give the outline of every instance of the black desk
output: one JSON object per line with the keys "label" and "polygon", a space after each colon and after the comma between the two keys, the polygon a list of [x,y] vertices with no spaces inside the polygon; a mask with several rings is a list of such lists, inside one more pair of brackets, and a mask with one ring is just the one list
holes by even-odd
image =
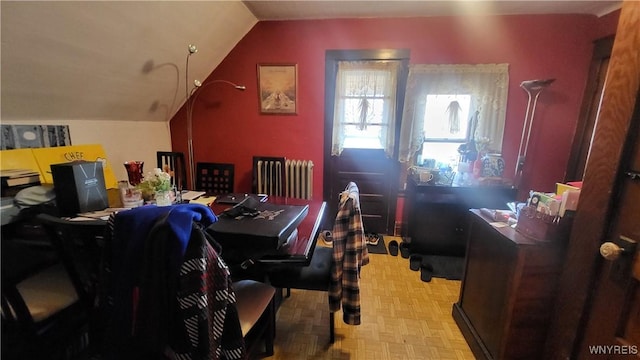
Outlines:
{"label": "black desk", "polygon": [[[305,266],[309,264],[311,260],[311,255],[316,245],[318,235],[326,206],[326,202],[319,200],[308,200],[270,196],[266,203],[284,205],[308,205],[308,210],[307,214],[297,226],[298,233],[296,238],[290,242],[276,255],[266,255],[254,260],[261,264],[266,266],[286,264]],[[215,214],[219,215],[231,205],[227,204],[213,203],[211,207]],[[223,250],[223,259],[224,257],[224,248]]]}
{"label": "black desk", "polygon": [[515,200],[517,190],[509,186],[438,186],[415,181],[411,176],[407,182],[407,197],[404,213],[407,217],[407,234],[411,239],[410,247],[412,253],[461,257],[465,255],[468,227],[468,209],[475,208],[507,209],[507,202]]}

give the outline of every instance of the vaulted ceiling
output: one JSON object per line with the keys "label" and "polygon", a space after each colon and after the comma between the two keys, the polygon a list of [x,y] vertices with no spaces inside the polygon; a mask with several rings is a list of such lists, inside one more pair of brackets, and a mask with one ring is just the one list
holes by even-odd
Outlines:
{"label": "vaulted ceiling", "polygon": [[189,59],[189,79],[205,79],[242,38],[260,20],[277,20],[339,18],[441,16],[473,14],[566,13],[586,13],[601,16],[620,7],[620,1],[373,1],[185,1],[4,1],[0,2],[1,28],[1,120],[93,120],[168,121],[184,102],[186,90],[185,65],[189,44],[197,44],[199,52]]}

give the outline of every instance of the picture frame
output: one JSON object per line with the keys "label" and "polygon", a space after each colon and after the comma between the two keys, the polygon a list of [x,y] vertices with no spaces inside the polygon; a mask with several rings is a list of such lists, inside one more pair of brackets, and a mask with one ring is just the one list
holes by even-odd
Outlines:
{"label": "picture frame", "polygon": [[286,114],[293,115],[297,114],[297,64],[258,64],[257,68],[258,84],[258,91],[260,111],[261,114]]}

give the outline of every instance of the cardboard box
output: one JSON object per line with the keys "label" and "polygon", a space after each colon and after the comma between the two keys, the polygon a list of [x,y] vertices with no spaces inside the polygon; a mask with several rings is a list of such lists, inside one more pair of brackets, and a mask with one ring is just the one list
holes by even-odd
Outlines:
{"label": "cardboard box", "polygon": [[553,222],[554,218],[538,211],[533,206],[525,206],[520,212],[516,227],[516,231],[534,240],[542,242],[567,242],[570,235],[573,219],[570,215],[562,218],[557,222]]}
{"label": "cardboard box", "polygon": [[102,162],[88,162],[81,161],[50,165],[56,197],[56,203],[60,216],[74,216],[79,213],[100,210],[102,210],[108,207],[108,199],[103,171]]}

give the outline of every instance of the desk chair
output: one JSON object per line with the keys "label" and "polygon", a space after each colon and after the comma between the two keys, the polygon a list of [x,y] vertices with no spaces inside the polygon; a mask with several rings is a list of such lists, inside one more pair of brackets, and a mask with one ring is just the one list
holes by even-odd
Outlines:
{"label": "desk chair", "polygon": [[172,184],[175,185],[178,190],[188,189],[187,180],[187,169],[184,154],[181,152],[169,152],[157,151],[157,167],[164,171],[168,170],[173,173],[172,180]]}
{"label": "desk chair", "polygon": [[[286,288],[286,298],[290,297],[290,288],[298,289],[329,292],[331,272],[331,263],[334,249],[320,246],[316,246],[312,254],[310,265],[303,267],[297,267],[293,266],[277,268],[269,271],[268,274],[269,281],[271,285],[279,288]],[[329,342],[333,344],[335,340],[335,328],[334,311],[329,311]]]}
{"label": "desk chair", "polygon": [[275,157],[253,156],[253,175],[252,192],[256,194],[264,194],[276,196],[285,196],[286,182],[286,159],[283,157]]}
{"label": "desk chair", "polygon": [[61,360],[84,353],[88,350],[87,337],[88,311],[75,289],[66,270],[57,260],[41,261],[30,246],[12,242],[8,239],[2,239],[2,292],[1,296],[2,328],[2,359],[14,360],[21,359],[33,360],[42,359]]}
{"label": "desk chair", "polygon": [[88,317],[88,353],[94,353],[98,351],[102,330],[104,325],[98,322],[95,310],[95,303],[100,269],[99,265],[101,261],[104,242],[104,236],[106,229],[106,222],[101,220],[87,221],[71,221],[44,213],[36,215],[36,220],[40,221],[57,253],[73,287]]}
{"label": "desk chair", "polygon": [[[360,323],[359,292],[359,279],[360,267],[368,263],[368,255],[363,235],[364,231],[362,224],[359,203],[359,191],[357,185],[351,181],[342,194],[338,213],[336,217],[333,232],[333,247],[315,246],[309,265],[304,267],[284,266],[270,270],[268,274],[269,281],[273,286],[287,289],[286,297],[290,297],[290,288],[306,290],[325,291],[329,292],[330,321],[329,326],[329,342],[334,344],[335,336],[334,312],[338,310],[342,304],[345,323],[356,325]],[[344,281],[350,282],[348,287],[342,288]],[[347,295],[337,296],[338,293]]]}
{"label": "desk chair", "polygon": [[87,221],[71,221],[43,213],[37,215],[36,219],[40,221],[57,253],[81,299],[85,302],[88,307],[92,307],[95,300],[97,283],[100,269],[99,265],[101,261],[106,222],[101,220]]}
{"label": "desk chair", "polygon": [[164,207],[141,207],[122,212],[112,216],[105,240],[104,276],[101,280],[104,291],[100,293],[101,313],[107,318],[112,319],[105,334],[105,348],[104,359],[132,359],[161,357],[168,351],[175,353],[175,358],[210,358],[244,359],[247,353],[251,359],[255,357],[260,344],[264,343],[264,355],[271,356],[273,352],[275,313],[273,302],[275,289],[269,285],[250,280],[233,283],[227,266],[219,255],[220,249],[203,229],[216,220],[210,208],[199,204],[180,204]]}
{"label": "desk chair", "polygon": [[205,191],[209,194],[217,195],[233,193],[234,191],[234,164],[198,162],[196,168],[196,190]]}

